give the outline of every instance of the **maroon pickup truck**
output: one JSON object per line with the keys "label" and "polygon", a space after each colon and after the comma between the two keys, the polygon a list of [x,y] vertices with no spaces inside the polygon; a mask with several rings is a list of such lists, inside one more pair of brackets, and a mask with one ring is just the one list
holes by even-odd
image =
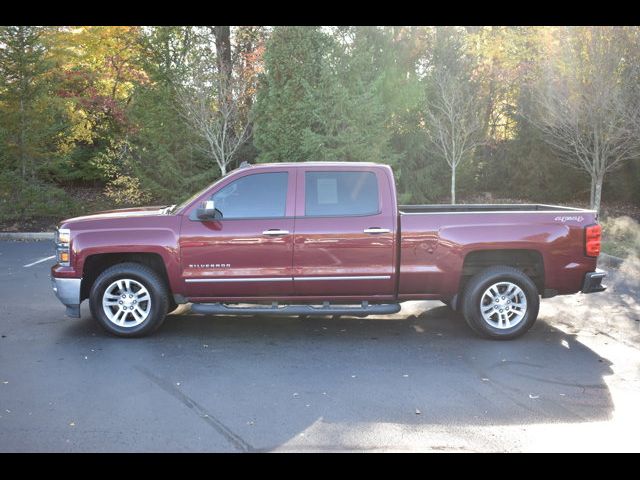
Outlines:
{"label": "maroon pickup truck", "polygon": [[596,268],[601,234],[595,211],[547,205],[438,205],[398,206],[392,169],[388,166],[371,163],[285,163],[242,166],[179,205],[116,210],[65,220],[56,233],[57,263],[51,268],[53,289],[71,317],[80,317],[80,303],[88,298],[93,317],[110,333],[127,337],[149,334],[161,325],[166,315],[183,303],[192,303],[192,312],[208,314],[257,315],[338,315],[361,316],[398,313],[401,302],[411,300],[440,300],[461,313],[475,333],[489,338],[510,339],[524,334],[537,318],[540,297],[604,291],[601,281],[606,274]]}

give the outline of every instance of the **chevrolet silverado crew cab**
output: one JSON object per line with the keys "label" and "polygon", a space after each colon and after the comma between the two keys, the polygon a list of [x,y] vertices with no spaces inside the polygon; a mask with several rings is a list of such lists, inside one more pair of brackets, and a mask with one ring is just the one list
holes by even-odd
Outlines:
{"label": "chevrolet silverado crew cab", "polygon": [[248,165],[236,169],[179,205],[116,210],[64,220],[56,232],[57,262],[51,269],[53,289],[71,317],[80,317],[80,303],[88,298],[92,316],[110,333],[126,337],[147,335],[160,327],[167,313],[188,302],[195,313],[245,315],[339,315],[362,316],[398,313],[401,302],[411,300],[440,300],[462,313],[470,328],[480,336],[507,340],[524,334],[537,319],[540,297],[604,291],[601,281],[606,274],[596,268],[602,234],[594,211],[547,205],[430,205],[398,206],[393,173],[389,166],[372,163],[334,162]]}

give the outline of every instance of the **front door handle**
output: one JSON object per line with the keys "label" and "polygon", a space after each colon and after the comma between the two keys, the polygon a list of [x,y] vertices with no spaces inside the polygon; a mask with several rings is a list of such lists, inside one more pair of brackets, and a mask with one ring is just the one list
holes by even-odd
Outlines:
{"label": "front door handle", "polygon": [[277,236],[284,235],[288,235],[290,232],[287,230],[274,229],[270,229],[262,232],[263,235]]}
{"label": "front door handle", "polygon": [[390,229],[383,228],[377,227],[371,227],[364,230],[364,233],[371,234],[373,234],[390,233]]}

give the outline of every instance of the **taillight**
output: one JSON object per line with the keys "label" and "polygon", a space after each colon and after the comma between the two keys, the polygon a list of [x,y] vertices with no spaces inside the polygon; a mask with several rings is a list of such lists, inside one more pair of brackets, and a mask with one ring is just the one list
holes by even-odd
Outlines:
{"label": "taillight", "polygon": [[587,256],[596,257],[600,254],[601,246],[601,236],[602,230],[600,225],[596,224],[585,227],[585,252]]}

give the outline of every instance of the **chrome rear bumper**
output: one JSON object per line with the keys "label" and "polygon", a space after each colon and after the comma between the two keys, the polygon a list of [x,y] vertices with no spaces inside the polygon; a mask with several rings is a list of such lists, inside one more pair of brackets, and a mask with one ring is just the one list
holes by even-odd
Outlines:
{"label": "chrome rear bumper", "polygon": [[606,277],[606,272],[597,268],[595,272],[591,272],[586,274],[583,282],[582,293],[591,293],[600,292],[606,290],[606,287],[601,284],[602,280]]}

